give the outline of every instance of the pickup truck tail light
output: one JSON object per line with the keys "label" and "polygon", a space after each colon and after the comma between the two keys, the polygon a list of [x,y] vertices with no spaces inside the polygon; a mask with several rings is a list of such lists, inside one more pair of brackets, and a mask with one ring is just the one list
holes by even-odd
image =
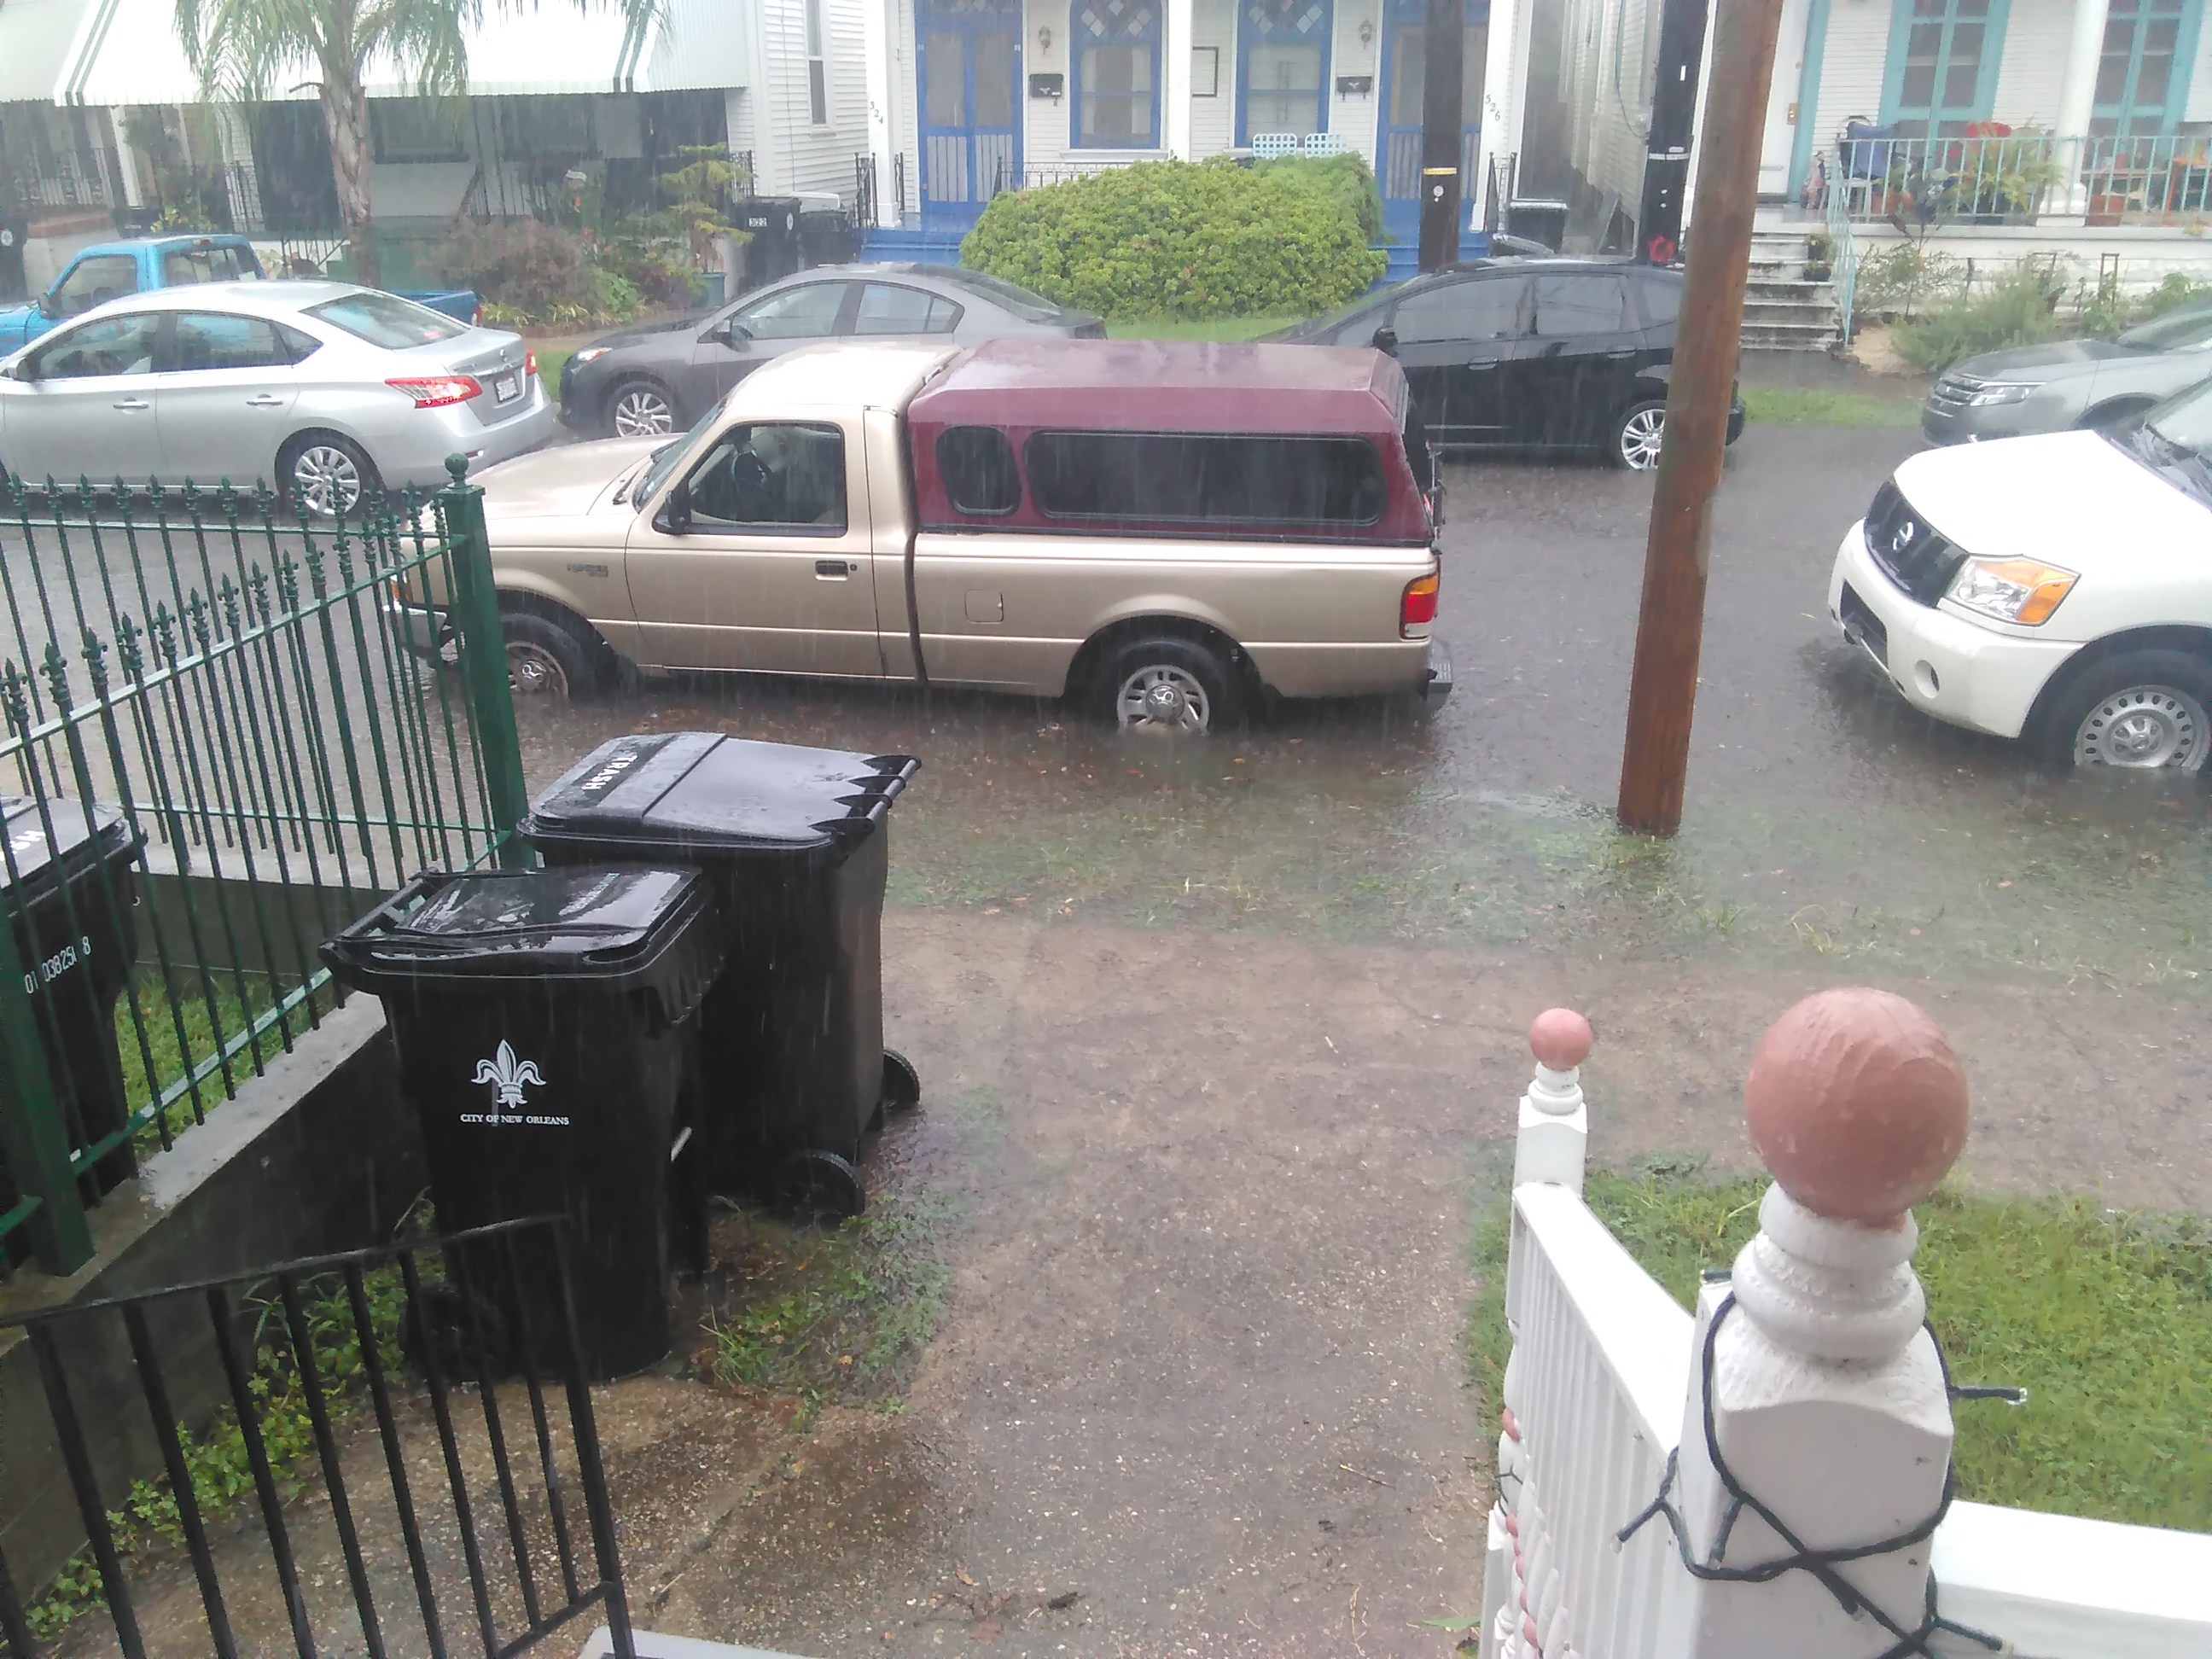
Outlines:
{"label": "pickup truck tail light", "polygon": [[1401,623],[1402,636],[1412,637],[1417,629],[1425,628],[1432,623],[1437,615],[1440,580],[1439,574],[1432,573],[1410,581],[1405,587],[1401,599]]}
{"label": "pickup truck tail light", "polygon": [[441,407],[462,403],[482,395],[483,386],[474,377],[464,374],[451,374],[417,378],[390,379],[386,384],[410,395],[417,409]]}

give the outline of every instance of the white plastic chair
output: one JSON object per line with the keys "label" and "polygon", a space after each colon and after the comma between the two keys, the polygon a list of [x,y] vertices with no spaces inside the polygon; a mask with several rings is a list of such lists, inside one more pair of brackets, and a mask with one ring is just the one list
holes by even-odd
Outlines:
{"label": "white plastic chair", "polygon": [[1311,158],[1328,157],[1351,153],[1353,146],[1344,135],[1334,132],[1316,132],[1304,136],[1301,147],[1304,155]]}
{"label": "white plastic chair", "polygon": [[1277,159],[1297,155],[1299,145],[1298,136],[1291,133],[1267,132],[1253,134],[1250,148],[1255,157],[1264,160]]}

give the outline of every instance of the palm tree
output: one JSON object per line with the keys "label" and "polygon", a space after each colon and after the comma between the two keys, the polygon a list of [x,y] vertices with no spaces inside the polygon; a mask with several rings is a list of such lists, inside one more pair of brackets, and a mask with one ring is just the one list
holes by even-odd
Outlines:
{"label": "palm tree", "polygon": [[[316,88],[331,148],[333,176],[356,280],[374,286],[380,277],[373,234],[369,173],[371,153],[364,75],[372,62],[394,66],[412,78],[422,96],[459,96],[467,85],[466,31],[483,17],[483,0],[178,0],[177,27],[188,60],[210,95],[238,101],[258,101],[275,89]],[[641,31],[659,15],[660,0],[617,0],[632,31]],[[604,0],[574,0],[581,8]]]}

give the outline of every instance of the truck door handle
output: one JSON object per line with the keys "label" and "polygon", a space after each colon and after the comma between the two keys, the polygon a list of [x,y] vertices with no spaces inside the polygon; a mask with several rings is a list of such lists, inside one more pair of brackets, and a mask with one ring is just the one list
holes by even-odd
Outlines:
{"label": "truck door handle", "polygon": [[855,567],[844,560],[817,560],[814,566],[815,573],[818,578],[842,579],[854,572]]}
{"label": "truck door handle", "polygon": [[1633,358],[1637,354],[1633,349],[1607,352],[1605,355],[1608,361],[1626,361]]}
{"label": "truck door handle", "polygon": [[115,409],[127,410],[142,410],[151,407],[147,400],[133,398],[116,401],[112,405]]}
{"label": "truck door handle", "polygon": [[284,400],[277,395],[265,392],[246,400],[246,406],[255,408],[275,408],[283,406]]}

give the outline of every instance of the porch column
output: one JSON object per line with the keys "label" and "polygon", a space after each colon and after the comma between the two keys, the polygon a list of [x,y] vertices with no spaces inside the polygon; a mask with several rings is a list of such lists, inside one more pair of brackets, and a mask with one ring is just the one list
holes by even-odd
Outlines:
{"label": "porch column", "polygon": [[1163,148],[1168,154],[1185,161],[1192,160],[1192,65],[1194,35],[1194,0],[1166,0],[1163,22]]}
{"label": "porch column", "polygon": [[1775,1179],[1759,1209],[1760,1231],[1738,1256],[1728,1283],[1706,1285],[1698,1303],[1691,1380],[1671,1496],[1690,1556],[1711,1572],[1695,1586],[1689,1653],[1699,1659],[1870,1659],[1918,1648],[1929,1634],[1931,1530],[1945,1506],[1954,1430],[1944,1372],[1925,1318],[1925,1295],[1909,1263],[1917,1237],[1910,1209],[1934,1191],[1962,1149],[1967,1129],[1966,1083],[1942,1030],[1915,1005],[1887,992],[1854,987],[1815,994],[1784,1012],[1759,1043],[1745,1084],[1746,1121],[1754,1148]]}
{"label": "porch column", "polygon": [[2085,215],[2088,208],[2080,146],[2089,131],[2108,10],[2108,0],[2075,0],[2072,24],[2057,107],[2056,131],[2066,191],[2064,210],[2069,216]]}

